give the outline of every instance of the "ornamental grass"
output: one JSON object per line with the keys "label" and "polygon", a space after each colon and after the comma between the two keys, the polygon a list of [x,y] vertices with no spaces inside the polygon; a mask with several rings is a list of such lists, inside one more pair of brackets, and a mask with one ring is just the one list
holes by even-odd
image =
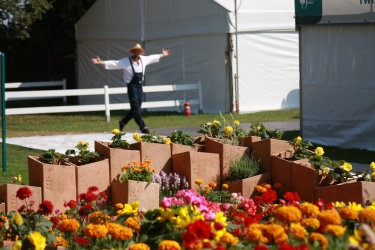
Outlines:
{"label": "ornamental grass", "polygon": [[158,209],[143,211],[139,209],[139,201],[128,204],[116,204],[112,207],[107,205],[107,196],[96,187],[91,187],[76,200],[67,201],[64,205],[67,209],[64,213],[54,209],[50,201],[44,201],[38,205],[29,200],[31,193],[27,186],[20,188],[16,196],[26,203],[17,210],[0,214],[1,240],[10,240],[15,242],[14,249],[43,249],[47,246],[62,246],[68,249],[130,249],[137,250],[158,249],[162,250],[195,249],[374,249],[375,243],[375,203],[365,207],[354,202],[344,203],[339,201],[326,203],[322,200],[313,203],[301,201],[297,193],[288,192],[282,195],[277,195],[277,190],[269,184],[265,183],[256,187],[257,195],[251,198],[246,198],[236,194],[230,194],[236,197],[235,201],[229,200],[225,203],[219,203],[208,200],[202,195],[191,189],[180,189],[171,197],[164,197]]}

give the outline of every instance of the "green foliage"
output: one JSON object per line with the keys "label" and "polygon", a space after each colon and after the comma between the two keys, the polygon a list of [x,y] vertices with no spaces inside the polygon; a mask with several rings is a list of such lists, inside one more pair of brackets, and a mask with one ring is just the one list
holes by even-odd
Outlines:
{"label": "green foliage", "polygon": [[49,149],[38,157],[38,160],[42,162],[55,165],[59,165],[63,163],[68,156],[68,155],[56,152],[56,150],[54,149]]}
{"label": "green foliage", "polygon": [[170,138],[171,142],[178,144],[193,146],[194,144],[194,140],[192,136],[192,135],[186,133],[180,130],[176,130],[168,136]]}
{"label": "green foliage", "polygon": [[259,172],[260,168],[260,160],[255,159],[254,157],[245,156],[243,157],[235,160],[230,163],[229,167],[228,176],[225,178],[229,181],[232,181],[239,180],[247,178],[254,176]]}
{"label": "green foliage", "polygon": [[78,149],[78,153],[76,150],[72,149],[67,150],[65,154],[68,155],[74,155],[77,159],[77,164],[80,165],[89,164],[87,163],[95,162],[100,155],[96,152],[94,151],[90,151],[90,148],[89,143],[83,141],[79,141],[76,147]]}
{"label": "green foliage", "polygon": [[163,138],[155,133],[156,132],[152,132],[152,133],[142,135],[140,138],[142,139],[142,142],[157,143],[163,144]]}
{"label": "green foliage", "polygon": [[130,149],[130,145],[128,141],[124,140],[121,139],[123,135],[127,134],[124,132],[120,132],[119,130],[115,129],[113,131],[112,129],[113,137],[111,138],[112,142],[109,146],[109,147],[113,148]]}
{"label": "green foliage", "polygon": [[267,129],[262,123],[258,122],[252,122],[250,127],[251,129],[249,133],[252,136],[258,136],[262,138],[263,139],[267,139],[271,138],[276,139],[281,139],[283,135],[283,131],[279,130],[281,129],[271,130]]}
{"label": "green foliage", "polygon": [[120,180],[122,182],[130,180],[147,182],[150,183],[153,181],[153,175],[154,171],[149,164],[150,162],[151,161],[147,161],[143,162],[132,162],[127,165],[123,166],[123,171]]}
{"label": "green foliage", "polygon": [[299,135],[298,137],[293,138],[295,139],[289,141],[289,144],[292,145],[292,146],[294,150],[294,158],[297,159],[301,159],[310,158],[313,154],[313,152],[308,149],[313,146],[309,141],[302,141],[302,139]]}
{"label": "green foliage", "polygon": [[230,194],[228,190],[224,189],[223,189],[219,191],[215,190],[210,190],[206,193],[204,195],[205,199],[212,202],[223,203],[230,203],[231,194]]}

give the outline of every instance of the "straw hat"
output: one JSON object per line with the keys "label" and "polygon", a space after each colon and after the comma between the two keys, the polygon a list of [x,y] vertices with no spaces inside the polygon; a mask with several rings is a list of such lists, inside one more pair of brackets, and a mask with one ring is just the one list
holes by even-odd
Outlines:
{"label": "straw hat", "polygon": [[141,46],[140,44],[136,44],[136,45],[132,47],[127,51],[130,53],[132,53],[133,50],[140,50],[141,51],[140,54],[144,55],[145,51],[144,50]]}

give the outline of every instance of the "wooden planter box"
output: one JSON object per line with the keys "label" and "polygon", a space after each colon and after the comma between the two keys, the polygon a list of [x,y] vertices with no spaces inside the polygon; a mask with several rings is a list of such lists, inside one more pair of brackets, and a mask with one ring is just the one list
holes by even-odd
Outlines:
{"label": "wooden planter box", "polygon": [[329,176],[324,176],[323,171],[321,170],[314,169],[308,161],[307,159],[302,159],[295,161],[291,162],[292,172],[292,191],[298,193],[301,199],[301,200],[313,203],[315,200],[315,188],[318,187],[327,186],[333,184],[334,180]]}
{"label": "wooden planter box", "polygon": [[203,180],[203,185],[207,185],[211,182],[217,182],[217,190],[220,190],[220,185],[221,181],[220,174],[220,162],[219,155],[214,153],[198,152],[192,151],[188,151],[178,154],[172,155],[172,169],[173,173],[177,173],[181,175],[186,177],[187,181],[189,184],[189,188],[193,189],[197,191],[199,186],[195,184],[195,180],[199,179]]}
{"label": "wooden planter box", "polygon": [[[76,196],[78,197],[81,193],[86,193],[88,188],[94,186],[98,187],[100,192],[105,192],[109,198],[110,196],[110,190],[109,167],[109,160],[105,158],[101,157],[96,161],[88,164],[82,165],[75,165],[76,181],[76,189],[77,191]],[[76,158],[71,158],[70,161],[75,164],[77,163]]]}
{"label": "wooden planter box", "polygon": [[75,166],[71,165],[56,165],[44,163],[38,160],[38,158],[33,156],[29,156],[28,159],[29,184],[32,186],[36,186],[41,187],[42,193],[42,199],[51,201],[56,209],[61,209],[59,210],[65,211],[64,202],[71,200],[76,200],[77,196],[76,181],[76,177]]}
{"label": "wooden planter box", "polygon": [[271,156],[271,172],[272,186],[276,183],[280,183],[282,185],[281,186],[278,190],[279,194],[282,195],[289,191],[292,191],[292,162],[284,158],[285,154],[281,154]]}
{"label": "wooden planter box", "polygon": [[204,152],[205,150],[205,146],[203,145],[198,144],[194,144],[193,146],[178,144],[174,143],[172,143],[170,144],[171,148],[171,155],[177,154],[190,151],[200,152]]}
{"label": "wooden planter box", "polygon": [[356,202],[357,204],[361,204],[364,206],[372,205],[371,204],[375,199],[375,182],[355,181],[351,181],[353,182],[348,182],[335,185],[328,186],[315,188],[315,201],[321,199],[325,202],[333,202],[337,201],[342,202]]}
{"label": "wooden planter box", "polygon": [[4,202],[0,201],[0,212],[6,213],[6,207]]}
{"label": "wooden planter box", "polygon": [[245,156],[250,156],[250,149],[249,147],[237,146],[228,144],[224,144],[209,137],[205,137],[205,151],[208,153],[214,153],[219,154],[220,158],[220,174],[221,178],[223,178],[228,175],[230,163],[236,160],[240,159]]}
{"label": "wooden planter box", "polygon": [[271,184],[271,173],[269,172],[267,173],[266,173],[247,178],[245,179],[233,181],[227,181],[223,183],[228,184],[228,191],[231,193],[241,193],[242,196],[246,198],[250,198],[256,195],[256,191],[254,189],[255,186],[265,183]]}
{"label": "wooden planter box", "polygon": [[293,147],[290,145],[288,141],[273,139],[266,139],[264,140],[256,141],[252,143],[252,154],[255,158],[260,159],[261,171],[264,172],[270,172],[271,170],[271,156],[279,153],[289,151],[291,156],[293,152]]}
{"label": "wooden planter box", "polygon": [[100,141],[95,141],[95,151],[109,160],[109,170],[110,180],[111,182],[115,181],[119,181],[122,173],[121,167],[126,164],[130,163],[132,161],[140,161],[140,151],[136,150],[129,150],[118,148],[111,148],[108,146],[112,143],[108,142]]}
{"label": "wooden planter box", "polygon": [[159,172],[163,171],[168,174],[171,172],[171,146],[166,144],[153,143],[143,142],[136,142],[138,143],[131,144],[131,147],[136,149],[140,151],[140,161],[151,160],[152,160],[152,167],[155,171],[155,173],[159,173]]}
{"label": "wooden planter box", "polygon": [[121,183],[116,181],[112,183],[111,188],[111,195],[112,207],[119,203],[124,204],[130,204],[135,201],[139,201],[140,203],[139,210],[151,210],[159,208],[159,192],[160,186],[158,183],[154,183],[140,182],[130,180]]}
{"label": "wooden planter box", "polygon": [[5,202],[5,207],[6,213],[9,213],[10,211],[17,210],[20,206],[25,205],[25,200],[21,200],[15,196],[19,188],[24,187],[28,187],[32,192],[32,193],[31,197],[27,199],[27,201],[28,205],[30,201],[34,201],[33,209],[35,209],[36,210],[39,205],[42,201],[42,192],[41,187],[13,184],[4,184],[0,186],[0,200],[4,202]]}
{"label": "wooden planter box", "polygon": [[239,146],[249,147],[252,148],[252,144],[257,141],[261,141],[261,137],[257,136],[247,136],[249,137],[241,138],[239,140]]}

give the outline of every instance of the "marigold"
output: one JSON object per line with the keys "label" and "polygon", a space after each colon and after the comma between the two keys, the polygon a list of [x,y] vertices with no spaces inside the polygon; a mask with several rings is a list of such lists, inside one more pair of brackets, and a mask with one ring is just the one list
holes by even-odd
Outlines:
{"label": "marigold", "polygon": [[199,185],[203,184],[203,180],[199,179],[196,179],[195,182],[195,184]]}
{"label": "marigold", "polygon": [[313,232],[313,234],[312,232],[308,238],[308,242],[313,245],[314,241],[318,241],[320,243],[320,247],[324,250],[327,248],[328,244],[328,239],[323,235],[319,233]]}
{"label": "marigold", "polygon": [[112,237],[116,240],[127,240],[133,237],[133,233],[131,229],[129,228],[116,223],[108,223],[107,225],[108,229],[108,233],[112,235]]}
{"label": "marigold", "polygon": [[301,221],[301,225],[307,228],[316,229],[318,229],[320,226],[320,221],[318,219],[314,218],[306,218]]}
{"label": "marigold", "polygon": [[314,217],[318,215],[320,211],[319,212],[319,207],[311,203],[305,202],[301,204],[299,208],[302,212],[303,216],[308,217]]}
{"label": "marigold", "polygon": [[127,226],[137,231],[141,230],[140,229],[140,226],[137,219],[134,217],[130,217],[126,219],[125,224]]}
{"label": "marigold", "polygon": [[264,193],[268,190],[260,185],[256,185],[254,188],[254,190],[258,192],[263,194]]}
{"label": "marigold", "polygon": [[348,207],[344,208],[342,208],[339,210],[339,214],[342,219],[349,220],[358,220],[358,213],[357,211],[352,209]]}
{"label": "marigold", "polygon": [[224,189],[228,189],[229,188],[228,184],[222,184],[222,188]]}
{"label": "marigold", "polygon": [[275,219],[287,224],[294,222],[299,222],[302,218],[302,214],[301,210],[294,206],[280,206],[275,212]]}
{"label": "marigold", "polygon": [[292,223],[289,230],[292,234],[292,235],[298,239],[304,239],[307,233],[307,230],[300,224],[296,223]]}
{"label": "marigold", "polygon": [[269,242],[267,237],[264,237],[263,234],[263,230],[265,229],[265,225],[263,224],[258,224],[254,223],[249,226],[246,235],[246,237],[249,241],[258,243],[258,242],[266,244]]}
{"label": "marigold", "polygon": [[340,225],[341,225],[341,218],[339,214],[336,210],[324,210],[320,212],[317,217],[320,222],[320,224],[324,226],[329,224]]}
{"label": "marigold", "polygon": [[358,212],[359,222],[362,223],[373,224],[375,221],[375,210],[365,208],[365,209],[362,210]]}
{"label": "marigold", "polygon": [[74,218],[68,218],[70,219],[65,219],[61,221],[60,222],[59,226],[59,230],[63,232],[75,232],[79,229],[80,225],[79,221]]}
{"label": "marigold", "polygon": [[211,188],[215,188],[217,184],[215,183],[217,182],[211,182],[207,185]]}
{"label": "marigold", "polygon": [[180,250],[181,248],[179,243],[173,240],[163,240],[163,241],[159,243],[158,248],[158,250]]}
{"label": "marigold", "polygon": [[89,223],[84,229],[84,235],[88,237],[97,238],[104,238],[107,236],[108,232],[108,228],[104,225],[97,224],[93,224]]}
{"label": "marigold", "polygon": [[147,244],[143,243],[138,243],[131,245],[129,248],[129,250],[150,250],[150,248]]}
{"label": "marigold", "polygon": [[263,235],[268,238],[268,240],[270,243],[273,239],[276,244],[280,244],[283,242],[284,242],[288,241],[288,237],[284,229],[281,225],[275,224],[267,224],[265,228],[265,230],[263,230]]}
{"label": "marigold", "polygon": [[224,232],[224,233],[220,239],[220,242],[233,246],[237,244],[239,240],[238,239],[238,238],[234,236],[230,233],[228,232]]}
{"label": "marigold", "polygon": [[346,231],[346,227],[344,227],[340,225],[326,225],[325,229],[324,230],[325,233],[330,234],[337,237],[340,237],[344,235]]}

